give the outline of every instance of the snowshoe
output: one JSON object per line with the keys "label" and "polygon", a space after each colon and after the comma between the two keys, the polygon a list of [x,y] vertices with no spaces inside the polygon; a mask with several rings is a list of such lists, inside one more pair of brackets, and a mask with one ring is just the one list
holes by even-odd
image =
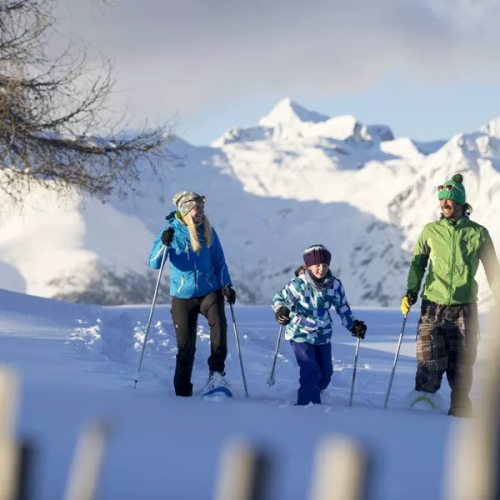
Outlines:
{"label": "snowshoe", "polygon": [[209,396],[220,395],[224,395],[228,397],[233,397],[232,393],[229,387],[229,383],[225,377],[225,372],[220,373],[216,372],[210,372],[208,380],[202,393],[201,397],[205,398]]}

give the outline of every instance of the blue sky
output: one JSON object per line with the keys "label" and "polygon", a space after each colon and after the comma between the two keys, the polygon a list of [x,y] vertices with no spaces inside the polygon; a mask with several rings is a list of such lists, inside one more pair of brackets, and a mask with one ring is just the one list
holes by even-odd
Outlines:
{"label": "blue sky", "polygon": [[287,96],[305,107],[327,115],[352,114],[365,124],[382,123],[390,125],[396,135],[428,140],[448,138],[456,133],[473,131],[500,114],[500,2],[496,0],[300,0],[152,0],[121,0],[117,2],[60,0],[57,13],[61,20],[60,33],[84,41],[93,57],[103,56],[115,62],[117,82],[110,104],[117,113],[127,110],[131,125],[160,122],[176,117],[176,133],[196,144],[208,144],[231,127],[253,125],[279,101]]}

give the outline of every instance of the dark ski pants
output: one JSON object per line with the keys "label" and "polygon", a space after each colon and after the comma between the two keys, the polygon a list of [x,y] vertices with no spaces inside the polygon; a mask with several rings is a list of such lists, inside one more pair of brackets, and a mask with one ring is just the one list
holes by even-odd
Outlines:
{"label": "dark ski pants", "polygon": [[310,403],[321,404],[321,400],[320,393],[329,386],[333,372],[331,349],[331,343],[322,344],[316,345],[305,342],[296,342],[292,340],[290,342],[300,369],[300,373],[297,405],[306,405]]}
{"label": "dark ski pants", "polygon": [[423,300],[418,328],[416,390],[433,393],[439,390],[445,372],[452,391],[452,400],[458,398],[468,400],[468,395],[472,385],[473,375],[473,366],[476,361],[479,326],[477,308],[477,304],[469,304],[446,306]]}
{"label": "dark ski pants", "polygon": [[197,332],[198,315],[202,314],[208,321],[210,329],[211,354],[208,359],[209,371],[224,372],[227,353],[227,323],[224,306],[224,297],[220,289],[203,297],[187,299],[172,297],[171,313],[175,329],[178,349],[174,379],[174,387],[177,396],[192,396],[192,387],[191,378],[195,356]]}

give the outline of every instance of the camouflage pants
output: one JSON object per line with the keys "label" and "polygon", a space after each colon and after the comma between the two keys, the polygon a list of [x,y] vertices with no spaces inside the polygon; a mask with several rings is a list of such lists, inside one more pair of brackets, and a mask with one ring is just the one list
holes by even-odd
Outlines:
{"label": "camouflage pants", "polygon": [[443,375],[446,373],[449,384],[452,390],[464,394],[468,394],[471,388],[473,376],[473,366],[475,362],[477,353],[477,342],[479,331],[477,304],[470,304],[447,306],[437,304],[423,300],[418,328],[416,390],[434,393],[440,388]]}

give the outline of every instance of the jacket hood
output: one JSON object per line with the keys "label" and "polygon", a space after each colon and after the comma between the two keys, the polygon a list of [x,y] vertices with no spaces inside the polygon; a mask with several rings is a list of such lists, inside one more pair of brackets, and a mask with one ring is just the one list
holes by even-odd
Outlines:
{"label": "jacket hood", "polygon": [[173,211],[169,213],[165,218],[166,220],[170,222],[171,220],[175,218],[177,212],[175,211]]}

